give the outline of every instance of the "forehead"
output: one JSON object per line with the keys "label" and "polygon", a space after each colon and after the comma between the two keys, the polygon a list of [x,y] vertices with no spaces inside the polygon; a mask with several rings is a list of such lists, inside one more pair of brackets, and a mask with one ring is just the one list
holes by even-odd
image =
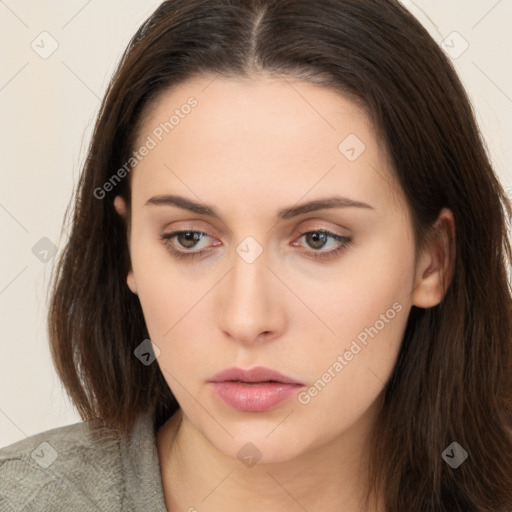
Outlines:
{"label": "forehead", "polygon": [[276,78],[260,77],[253,79],[206,76],[184,82],[162,94],[141,121],[135,150],[151,140],[152,149],[137,165],[131,176],[134,201],[140,202],[151,194],[169,192],[176,187],[200,197],[212,189],[229,199],[230,194],[249,203],[283,195],[283,205],[307,195],[313,196],[328,191],[347,195],[366,190],[366,200],[376,200],[376,185],[383,193],[383,185],[395,187],[385,152],[365,111],[358,104],[336,91],[289,77]]}
{"label": "forehead", "polygon": [[[361,139],[375,138],[372,125],[362,107],[337,91],[290,77],[279,78],[262,76],[253,79],[218,75],[198,77],[184,82],[160,94],[142,120],[139,138],[158,129],[161,124],[171,120],[173,137],[168,142],[178,144],[181,133],[185,138],[192,129],[200,139],[196,142],[223,145],[249,138],[255,143],[264,141],[266,146],[279,146],[285,151],[287,142],[298,142],[299,138],[305,145],[303,152],[322,152],[328,148],[337,152],[339,140],[345,130],[354,130]],[[187,107],[191,100],[196,104],[193,108]],[[229,141],[225,139],[225,135],[230,135]],[[169,134],[164,130],[163,137]],[[319,144],[321,138],[324,144]]]}

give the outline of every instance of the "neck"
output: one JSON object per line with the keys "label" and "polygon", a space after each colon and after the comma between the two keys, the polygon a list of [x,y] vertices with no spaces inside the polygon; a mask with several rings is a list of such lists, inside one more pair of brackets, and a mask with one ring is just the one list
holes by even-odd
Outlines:
{"label": "neck", "polygon": [[[306,451],[291,460],[273,463],[257,463],[251,466],[247,466],[221,452],[178,410],[158,432],[157,442],[166,507],[169,512],[185,511],[190,512],[227,512],[243,510],[254,512],[273,510],[282,510],[302,512],[315,510],[343,512],[362,512],[368,481],[368,456],[367,443],[368,433],[355,426],[334,441],[320,447]],[[374,511],[379,510],[372,497],[369,510]]]}

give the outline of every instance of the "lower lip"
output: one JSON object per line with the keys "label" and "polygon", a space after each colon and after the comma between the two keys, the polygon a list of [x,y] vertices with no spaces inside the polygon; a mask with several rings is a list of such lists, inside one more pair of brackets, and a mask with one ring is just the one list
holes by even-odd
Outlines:
{"label": "lower lip", "polygon": [[218,396],[228,405],[236,410],[248,412],[262,412],[270,409],[297,393],[298,389],[304,386],[298,384],[294,384],[274,382],[249,384],[231,381],[211,382],[211,383]]}

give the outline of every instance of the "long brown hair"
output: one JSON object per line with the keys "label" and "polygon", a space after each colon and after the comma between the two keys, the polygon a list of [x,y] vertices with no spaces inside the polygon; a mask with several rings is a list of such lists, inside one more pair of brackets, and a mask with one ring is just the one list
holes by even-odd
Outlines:
{"label": "long brown hair", "polygon": [[[130,204],[130,179],[123,179],[108,193],[103,185],[130,159],[140,120],[153,101],[172,86],[205,73],[250,77],[258,73],[291,76],[332,88],[364,104],[391,159],[392,166],[410,207],[417,247],[421,246],[443,206],[453,211],[456,227],[454,276],[441,304],[429,309],[412,308],[397,363],[385,390],[385,401],[373,438],[370,486],[383,489],[387,512],[424,511],[503,512],[512,508],[512,303],[508,272],[512,258],[508,226],[511,216],[510,203],[491,166],[469,100],[452,64],[425,29],[397,0],[170,0],[163,3],[131,39],[105,95],[76,194],[69,240],[56,267],[48,320],[52,356],[59,375],[82,418],[99,421],[119,432],[129,432],[137,415],[148,412],[154,415],[156,429],[179,407],[156,363],[146,366],[134,356],[134,349],[149,336],[139,301],[126,285],[129,257],[126,227],[112,205],[118,193]],[[468,452],[469,458],[455,470],[440,455],[454,441]]]}

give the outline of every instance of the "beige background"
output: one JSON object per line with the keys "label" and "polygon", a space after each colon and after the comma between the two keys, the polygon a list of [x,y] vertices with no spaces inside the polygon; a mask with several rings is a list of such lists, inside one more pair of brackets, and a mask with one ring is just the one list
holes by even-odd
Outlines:
{"label": "beige background", "polygon": [[[116,64],[127,43],[140,24],[159,4],[160,0],[54,0],[37,3],[33,0],[0,0],[0,227],[3,241],[0,256],[0,308],[2,336],[0,362],[0,447],[30,435],[81,420],[67,398],[51,364],[46,333],[47,287],[53,260],[48,252],[46,264],[33,254],[32,247],[52,241],[60,252],[65,243],[66,231],[61,235],[63,216],[79,173],[100,101]],[[512,19],[512,3],[508,0],[403,0],[405,4],[427,28],[438,43],[448,39],[456,67],[469,93],[492,160],[505,186],[512,192],[512,147],[508,137],[512,130],[512,83],[510,23]],[[465,45],[470,44],[466,51],[459,56]],[[53,44],[57,49],[48,57]]]}

